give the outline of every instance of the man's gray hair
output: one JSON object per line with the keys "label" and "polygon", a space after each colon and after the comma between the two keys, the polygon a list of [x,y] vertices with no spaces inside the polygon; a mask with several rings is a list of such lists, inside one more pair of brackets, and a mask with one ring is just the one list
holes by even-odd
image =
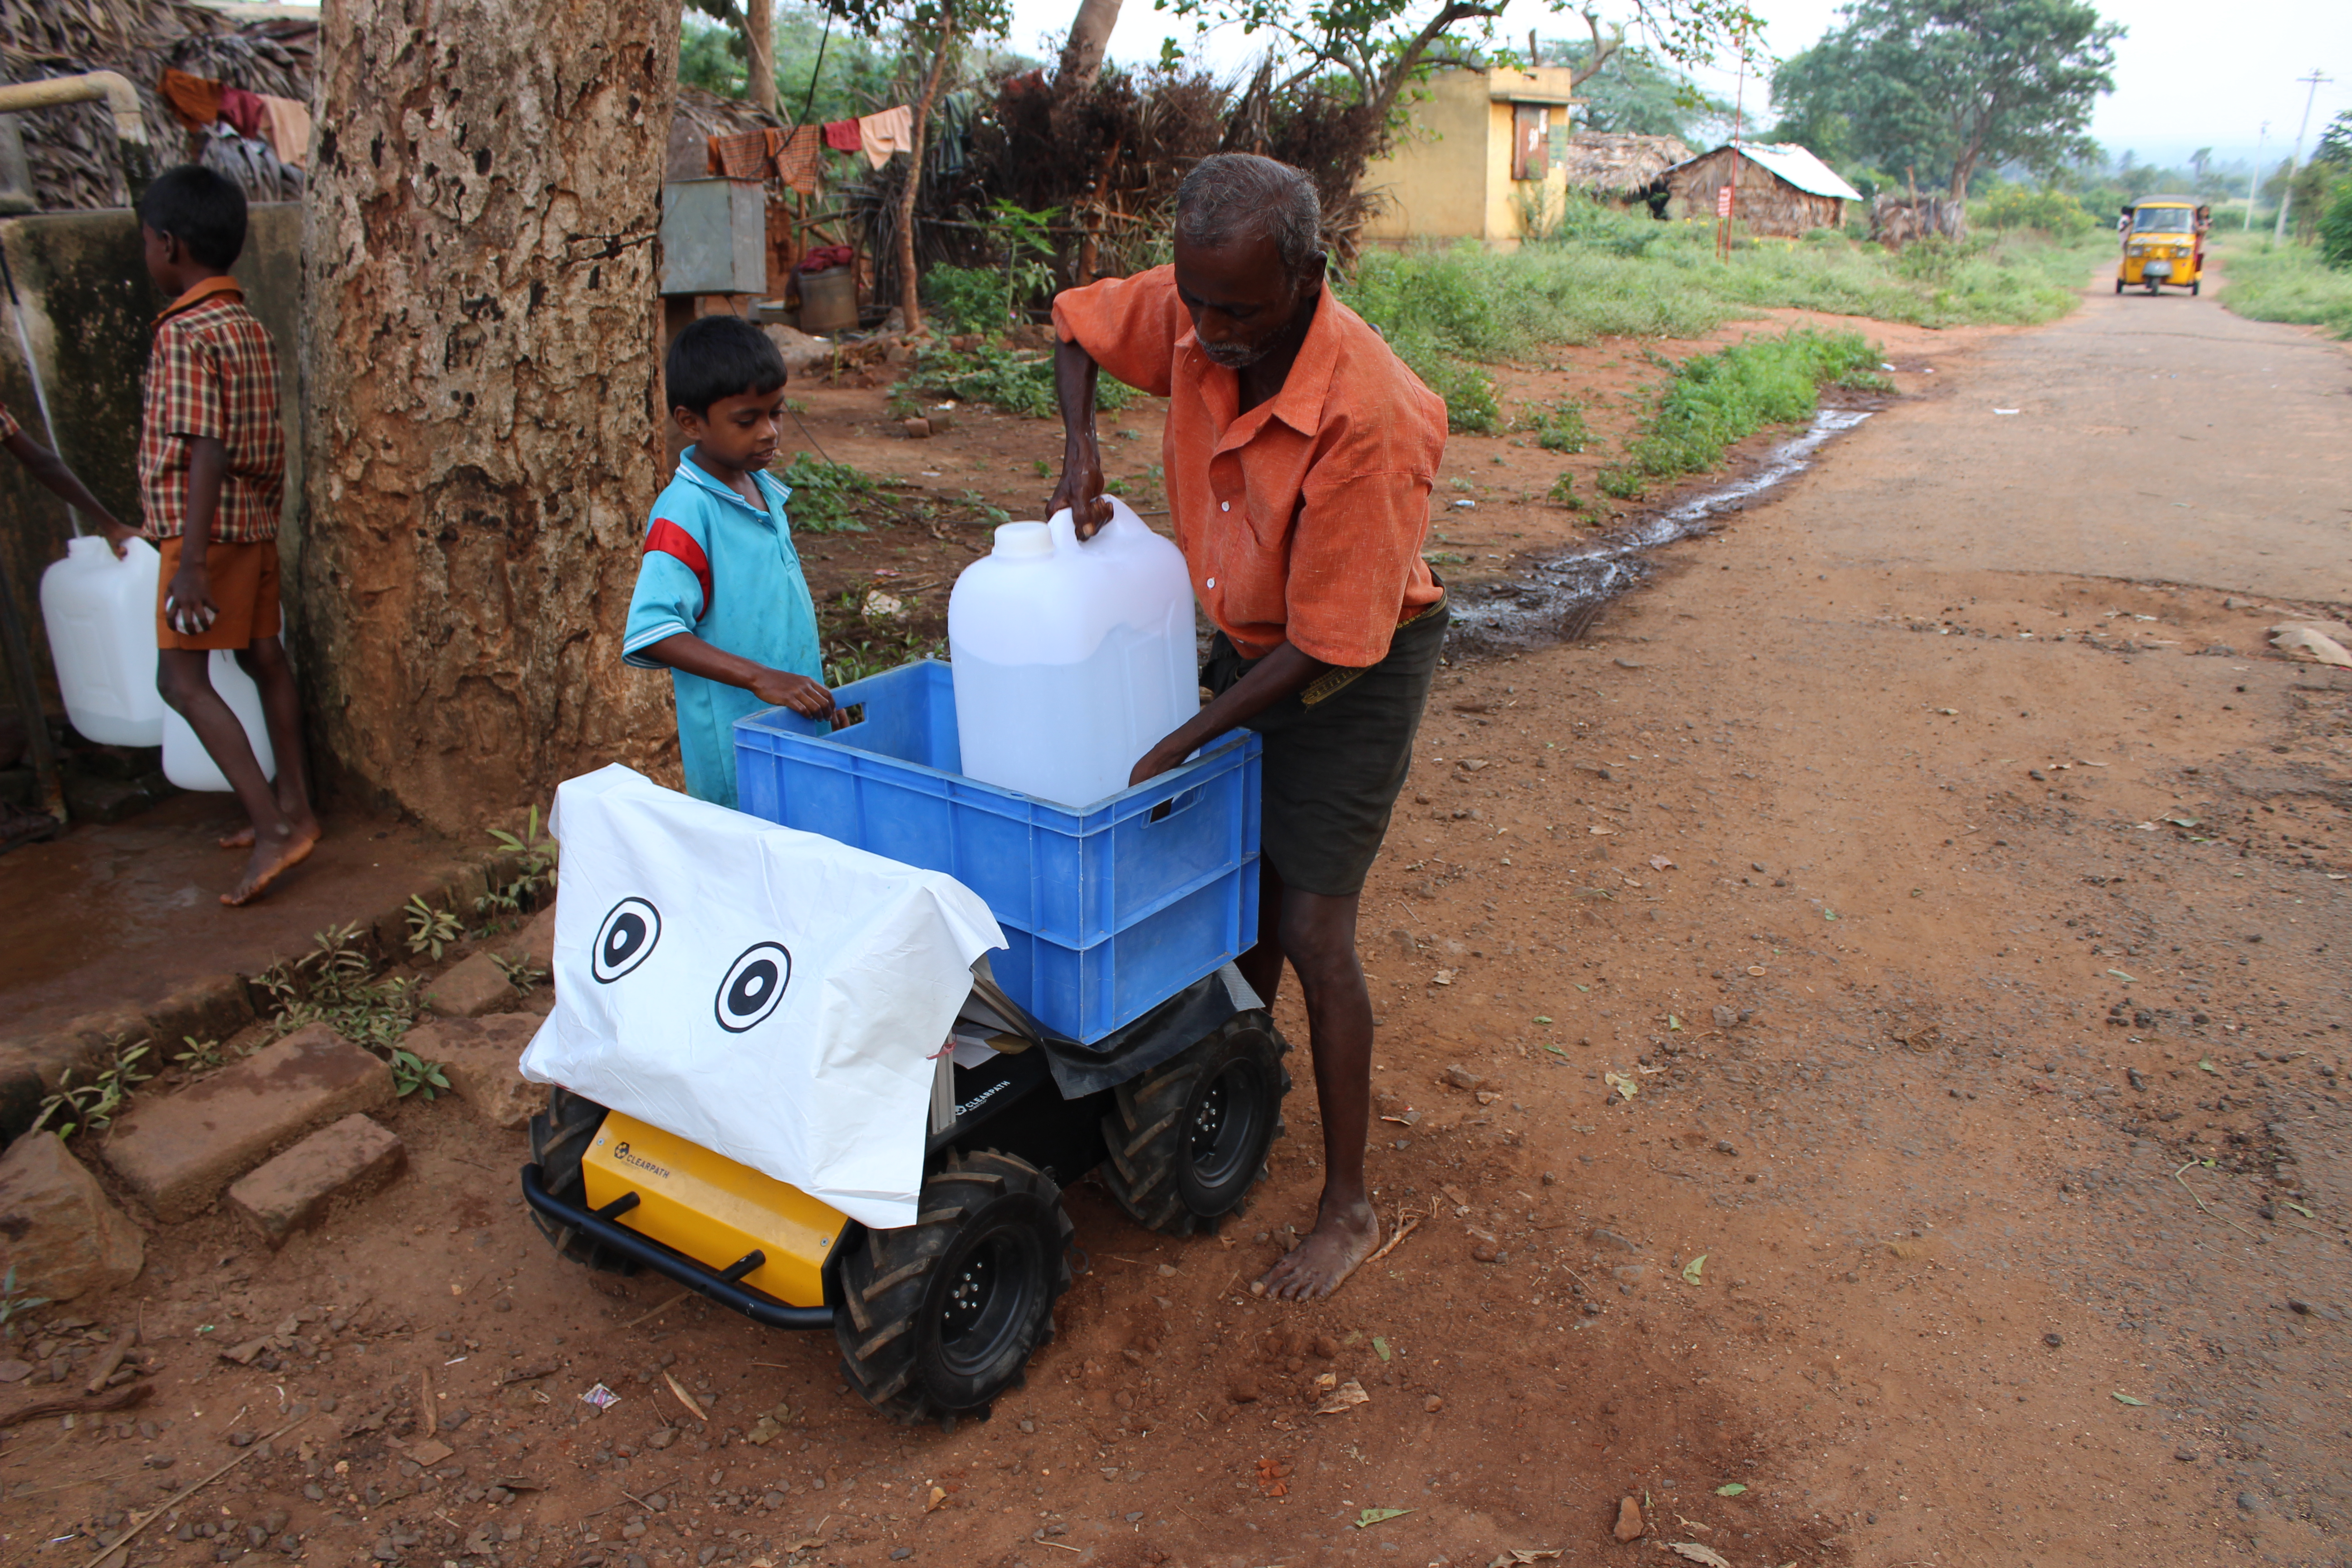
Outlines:
{"label": "man's gray hair", "polygon": [[1213,249],[1221,248],[1241,238],[1262,237],[1272,240],[1286,270],[1294,277],[1304,272],[1321,250],[1320,204],[1312,181],[1300,170],[1273,159],[1247,153],[1219,153],[1202,159],[1181,183],[1176,200],[1176,234],[1188,244]]}

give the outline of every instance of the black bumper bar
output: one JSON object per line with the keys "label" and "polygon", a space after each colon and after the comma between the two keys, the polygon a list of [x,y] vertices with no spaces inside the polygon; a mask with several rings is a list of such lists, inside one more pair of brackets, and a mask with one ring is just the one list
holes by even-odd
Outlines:
{"label": "black bumper bar", "polygon": [[720,1272],[663,1246],[594,1212],[554,1198],[541,1185],[540,1168],[536,1163],[522,1167],[521,1184],[525,1200],[533,1209],[556,1223],[582,1233],[599,1246],[632,1260],[767,1327],[797,1330],[824,1330],[832,1328],[835,1315],[831,1307],[796,1307],[776,1302],[730,1281]]}

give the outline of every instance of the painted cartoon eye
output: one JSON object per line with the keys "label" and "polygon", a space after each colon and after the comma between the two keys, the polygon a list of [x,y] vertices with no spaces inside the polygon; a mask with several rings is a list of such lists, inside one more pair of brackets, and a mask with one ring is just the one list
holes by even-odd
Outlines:
{"label": "painted cartoon eye", "polygon": [[629,897],[617,903],[600,923],[592,952],[592,974],[599,984],[611,984],[631,972],[649,955],[658,942],[662,920],[656,908],[642,898]]}
{"label": "painted cartoon eye", "polygon": [[772,942],[754,944],[733,962],[719,987],[715,1005],[716,1019],[722,1028],[734,1033],[745,1032],[766,1019],[777,1007],[790,982],[792,955],[782,945]]}

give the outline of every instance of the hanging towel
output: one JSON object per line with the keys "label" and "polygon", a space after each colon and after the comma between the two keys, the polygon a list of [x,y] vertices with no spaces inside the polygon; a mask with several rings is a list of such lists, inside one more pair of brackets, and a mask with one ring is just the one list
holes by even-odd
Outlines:
{"label": "hanging towel", "polygon": [[872,167],[878,169],[897,152],[914,153],[910,108],[902,104],[860,119],[857,122],[861,139],[861,148]]}
{"label": "hanging towel", "polygon": [[772,132],[769,133],[778,176],[787,187],[804,195],[813,196],[818,192],[823,140],[819,127],[804,124],[787,132]]}
{"label": "hanging towel", "polygon": [[279,161],[289,168],[306,168],[312,118],[306,105],[289,99],[263,95],[266,115],[263,139],[268,142]]}
{"label": "hanging towel", "polygon": [[768,132],[761,129],[750,132],[713,137],[708,139],[708,166],[710,173],[739,180],[759,180],[766,178],[772,170],[768,153]]}
{"label": "hanging towel", "polygon": [[824,143],[833,150],[846,153],[856,153],[861,150],[862,141],[858,121],[844,120],[826,123],[824,128]]}
{"label": "hanging towel", "polygon": [[220,120],[224,89],[222,82],[167,68],[162,72],[158,87],[159,95],[188,131],[202,132]]}
{"label": "hanging towel", "polygon": [[224,86],[221,90],[220,118],[226,121],[240,135],[249,139],[265,140],[268,110],[261,96],[239,88]]}

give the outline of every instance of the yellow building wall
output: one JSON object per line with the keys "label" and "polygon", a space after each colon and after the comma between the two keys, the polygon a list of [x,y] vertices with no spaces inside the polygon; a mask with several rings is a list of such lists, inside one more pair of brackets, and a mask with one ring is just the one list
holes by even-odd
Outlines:
{"label": "yellow building wall", "polygon": [[[1564,68],[1548,68],[1533,72],[1494,73],[1450,70],[1433,78],[1424,89],[1429,96],[1413,106],[1410,126],[1388,156],[1369,164],[1364,184],[1387,197],[1381,209],[1367,225],[1363,236],[1369,242],[1397,245],[1414,239],[1479,238],[1514,248],[1522,236],[1517,194],[1542,189],[1552,211],[1560,211],[1566,190],[1565,172],[1554,165],[1541,183],[1511,180],[1514,105],[1492,97],[1496,85],[1525,81],[1530,89],[1549,96],[1565,96],[1570,71]],[[1566,127],[1571,106],[1549,105],[1552,126]]]}

